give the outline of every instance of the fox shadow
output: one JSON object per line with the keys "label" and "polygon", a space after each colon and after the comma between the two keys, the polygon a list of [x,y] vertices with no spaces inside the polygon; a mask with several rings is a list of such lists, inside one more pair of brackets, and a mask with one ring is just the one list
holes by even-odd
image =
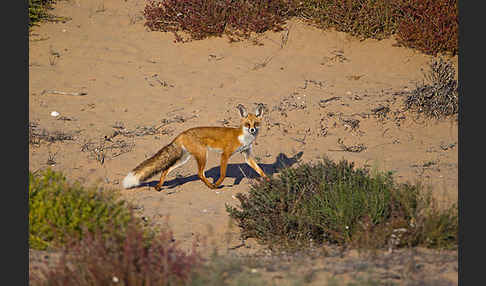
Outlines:
{"label": "fox shadow", "polygon": [[[239,185],[243,178],[255,179],[260,177],[247,163],[240,163],[238,164],[228,164],[225,181],[229,178],[234,178],[234,183],[230,185],[222,185],[219,187],[228,186]],[[262,169],[266,175],[270,177],[283,168],[289,167],[298,162],[303,154],[303,150],[290,158],[283,153],[278,154],[274,163],[268,164],[258,164]],[[192,175],[187,177],[178,177],[174,179],[165,181],[163,186],[169,189],[171,189],[184,184],[188,182],[200,180],[197,175]],[[205,171],[206,178],[212,178],[214,183],[220,176],[220,166],[217,166]],[[154,187],[158,182],[158,180],[154,180],[146,183],[142,183],[141,186],[147,186]]]}

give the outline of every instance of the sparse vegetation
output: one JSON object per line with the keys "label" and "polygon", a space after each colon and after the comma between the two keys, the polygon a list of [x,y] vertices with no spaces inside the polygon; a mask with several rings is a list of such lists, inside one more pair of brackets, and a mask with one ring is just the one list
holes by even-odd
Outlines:
{"label": "sparse vegetation", "polygon": [[430,117],[438,119],[449,116],[456,115],[458,112],[458,84],[455,78],[455,70],[451,62],[447,61],[442,58],[432,59],[429,64],[430,70],[424,74],[424,82],[411,91],[405,101],[405,105],[406,109],[410,109]]}
{"label": "sparse vegetation", "polygon": [[66,133],[66,132],[58,130],[53,131],[49,131],[45,129],[40,129],[37,123],[29,122],[29,144],[38,146],[42,141],[50,143],[58,142],[70,141],[74,140],[74,134],[79,133],[79,132]]}
{"label": "sparse vegetation", "polygon": [[252,273],[249,261],[246,259],[239,257],[227,255],[225,256],[214,253],[206,263],[199,265],[199,267],[195,268],[191,276],[188,286],[197,286],[212,285],[216,286],[237,285],[252,285],[257,286],[262,285],[267,285],[259,273],[256,272]]}
{"label": "sparse vegetation", "polygon": [[457,237],[458,223],[456,205],[445,211],[437,209],[431,194],[418,185],[398,184],[393,181],[391,173],[371,173],[366,169],[354,168],[354,164],[344,160],[336,163],[326,158],[316,163],[302,164],[296,168],[283,169],[279,177],[267,182],[254,183],[248,195],[239,193],[236,197],[240,203],[240,207],[227,206],[227,211],[241,228],[243,238],[253,237],[274,248],[289,247],[304,247],[314,244],[328,243],[354,246],[360,248],[377,248],[411,246],[420,246],[444,248],[457,248]]}
{"label": "sparse vegetation", "polygon": [[29,23],[28,21],[29,28],[37,24],[42,21],[65,21],[69,20],[69,18],[53,15],[48,11],[53,9],[53,5],[59,0],[29,0],[29,4],[28,8],[29,12]]}

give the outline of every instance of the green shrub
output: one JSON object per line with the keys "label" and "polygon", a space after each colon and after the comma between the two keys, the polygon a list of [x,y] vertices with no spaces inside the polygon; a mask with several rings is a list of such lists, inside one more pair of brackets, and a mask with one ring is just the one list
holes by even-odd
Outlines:
{"label": "green shrub", "polygon": [[242,238],[253,237],[270,246],[283,247],[305,246],[311,243],[331,243],[361,247],[377,248],[389,246],[409,246],[422,245],[432,247],[455,247],[457,240],[457,212],[454,207],[444,213],[432,207],[433,201],[428,193],[422,191],[420,186],[394,183],[390,173],[378,173],[370,175],[368,170],[354,168],[354,164],[343,160],[337,164],[326,158],[316,163],[301,164],[296,168],[283,169],[278,178],[273,178],[268,182],[259,182],[253,185],[247,195],[239,193],[236,197],[240,202],[240,208],[227,206],[227,211],[242,229]]}
{"label": "green shrub", "polygon": [[86,189],[75,183],[71,185],[61,173],[48,169],[36,175],[29,172],[29,247],[39,249],[45,249],[50,246],[58,246],[65,242],[67,237],[80,237],[88,231],[103,230],[110,224],[116,225],[120,233],[123,233],[125,227],[132,218],[132,214],[126,202],[122,200],[118,200],[116,194],[112,191],[93,188]]}

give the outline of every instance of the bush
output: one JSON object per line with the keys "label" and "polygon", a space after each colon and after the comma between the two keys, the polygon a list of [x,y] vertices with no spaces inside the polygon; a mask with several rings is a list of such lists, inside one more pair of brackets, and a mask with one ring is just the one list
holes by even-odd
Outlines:
{"label": "bush", "polygon": [[355,36],[362,38],[371,38],[382,39],[391,35],[397,30],[399,20],[398,15],[401,7],[400,1],[394,0],[390,1],[378,0],[355,0],[351,1],[345,0],[304,0],[299,2],[297,10],[297,15],[305,19],[310,20],[322,28],[328,28],[332,27],[339,31],[347,32]]}
{"label": "bush", "polygon": [[117,200],[116,194],[112,191],[93,188],[85,189],[76,183],[72,184],[66,182],[66,178],[60,173],[48,169],[36,175],[29,172],[29,247],[37,249],[44,249],[61,245],[70,237],[80,237],[90,231],[100,230],[104,231],[108,225],[115,225],[121,234],[133,218],[126,202],[122,200]]}
{"label": "bush", "polygon": [[377,173],[371,176],[366,169],[355,169],[353,164],[343,160],[337,164],[326,158],[314,164],[303,164],[295,168],[283,169],[279,177],[266,182],[259,182],[253,185],[247,195],[239,193],[236,197],[240,202],[240,208],[227,206],[227,211],[242,229],[242,238],[254,237],[262,243],[278,247],[308,246],[311,241],[318,244],[327,243],[375,248],[390,246],[412,246],[421,245],[431,247],[456,247],[457,239],[457,207],[453,206],[449,211],[443,212],[431,207],[433,201],[429,193],[422,192],[420,187],[407,184],[395,184],[390,173]]}
{"label": "bush", "polygon": [[447,52],[453,55],[458,54],[458,0],[406,0],[402,8],[403,15],[397,30],[398,42],[405,46],[417,49],[427,54],[434,55],[441,52]]}
{"label": "bush", "polygon": [[200,256],[195,252],[187,254],[178,248],[178,244],[174,242],[171,232],[166,228],[147,240],[144,231],[132,221],[127,227],[124,237],[118,235],[118,227],[114,224],[110,224],[109,229],[110,235],[105,236],[100,232],[90,232],[79,240],[74,239],[65,244],[58,266],[39,273],[31,273],[31,285],[110,285],[114,284],[123,285],[184,285],[192,275],[193,268],[199,265],[201,261]]}
{"label": "bush", "polygon": [[177,42],[185,40],[177,33],[183,31],[189,33],[191,38],[197,40],[212,36],[221,36],[225,33],[236,38],[243,37],[247,38],[253,32],[260,33],[269,30],[281,30],[285,20],[291,15],[291,1],[281,0],[248,0],[244,1],[222,0],[168,0],[156,1],[152,0],[147,3],[143,13],[146,19],[145,26],[149,27],[151,30],[155,30],[175,33]]}
{"label": "bush", "polygon": [[432,59],[429,63],[429,72],[424,74],[424,83],[420,84],[412,91],[410,93],[405,100],[405,108],[413,110],[419,113],[423,113],[428,117],[433,117],[439,119],[445,117],[454,115],[458,113],[458,84],[455,78],[455,69],[451,61],[446,61],[441,58],[437,59]]}

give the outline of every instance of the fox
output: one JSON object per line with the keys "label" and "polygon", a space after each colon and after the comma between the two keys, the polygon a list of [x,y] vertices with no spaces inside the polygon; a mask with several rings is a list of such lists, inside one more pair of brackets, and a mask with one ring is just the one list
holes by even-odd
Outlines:
{"label": "fox", "polygon": [[[161,175],[158,184],[154,186],[155,190],[161,191],[164,182],[167,175],[172,171],[188,162],[191,157],[195,158],[197,165],[197,173],[199,178],[205,185],[211,189],[215,189],[219,187],[225,178],[228,161],[231,156],[237,153],[243,154],[245,162],[262,177],[267,180],[270,180],[252,157],[252,146],[256,139],[261,125],[264,109],[264,105],[260,103],[256,106],[255,113],[249,113],[244,105],[240,104],[236,106],[241,117],[241,123],[239,127],[196,127],[185,130],[178,135],[168,144],[163,147],[151,157],[145,160],[127,174],[122,183],[124,188],[127,189],[139,186],[143,182],[161,171]],[[215,151],[221,154],[220,171],[220,176],[215,183],[211,183],[206,177],[204,172],[207,161],[208,151]]]}

